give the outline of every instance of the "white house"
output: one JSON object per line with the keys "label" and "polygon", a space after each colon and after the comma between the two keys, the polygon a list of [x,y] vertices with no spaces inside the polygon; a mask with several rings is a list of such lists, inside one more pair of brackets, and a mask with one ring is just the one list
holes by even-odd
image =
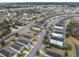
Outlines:
{"label": "white house", "polygon": [[52,33],[52,37],[53,36],[60,38],[63,38],[64,37],[63,34],[57,33]]}
{"label": "white house", "polygon": [[60,26],[55,26],[54,28],[62,30],[63,29],[65,28]]}
{"label": "white house", "polygon": [[41,28],[37,27],[32,27],[32,29],[37,31],[41,31]]}
{"label": "white house", "polygon": [[53,44],[61,46],[63,46],[64,42],[56,39],[50,39],[50,43]]}

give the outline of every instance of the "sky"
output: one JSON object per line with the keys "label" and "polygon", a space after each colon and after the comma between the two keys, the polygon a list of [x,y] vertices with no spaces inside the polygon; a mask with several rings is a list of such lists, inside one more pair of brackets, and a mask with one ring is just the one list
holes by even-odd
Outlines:
{"label": "sky", "polygon": [[5,2],[79,2],[79,0],[0,0],[0,3]]}

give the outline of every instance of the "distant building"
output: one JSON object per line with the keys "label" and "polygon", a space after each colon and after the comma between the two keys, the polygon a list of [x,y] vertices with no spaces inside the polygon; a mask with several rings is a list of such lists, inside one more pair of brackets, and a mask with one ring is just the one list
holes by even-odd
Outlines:
{"label": "distant building", "polygon": [[37,24],[32,27],[32,29],[38,31],[42,31],[42,30],[44,27],[48,22],[47,23],[46,19],[45,19],[41,21],[37,23]]}

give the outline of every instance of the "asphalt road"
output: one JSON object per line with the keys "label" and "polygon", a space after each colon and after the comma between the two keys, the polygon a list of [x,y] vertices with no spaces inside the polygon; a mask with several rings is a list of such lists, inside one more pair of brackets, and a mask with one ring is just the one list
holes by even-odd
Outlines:
{"label": "asphalt road", "polygon": [[[42,46],[44,39],[45,41],[44,36],[47,35],[47,31],[49,30],[45,30],[40,34],[39,35],[39,41],[34,47],[31,51],[27,56],[28,57],[35,57],[37,52],[37,50],[38,52],[41,47],[41,44]],[[46,28],[48,28],[52,23],[54,24],[58,22],[58,20],[52,20],[48,25]],[[55,23],[53,23],[53,22],[54,22]]]}
{"label": "asphalt road", "polygon": [[[44,30],[40,35],[39,39],[41,40],[34,46],[34,47],[31,51],[27,56],[28,57],[35,57],[38,50],[40,49],[43,42],[44,39],[45,41],[44,36],[46,35],[47,31],[48,30]],[[58,19],[60,20],[56,19],[56,20],[52,20],[48,25],[46,28],[48,28],[53,22],[53,26],[55,26],[55,24],[61,20],[63,19]],[[67,18],[66,17],[66,19],[67,19]]]}
{"label": "asphalt road", "polygon": [[5,36],[4,39],[5,40],[12,35],[16,33],[23,33],[29,30],[29,28],[35,24],[35,21],[37,21],[37,20],[40,21],[40,19],[42,20],[44,18],[39,18],[39,19],[38,19],[32,22],[27,25],[22,27],[16,31],[14,32],[9,33],[6,38]]}
{"label": "asphalt road", "polygon": [[[27,57],[35,57],[38,50],[40,49],[43,42],[44,39],[45,41],[44,36],[46,35],[47,31],[48,30],[44,30],[40,35],[39,39],[40,39],[38,43],[37,43],[28,55]],[[31,24],[33,23],[29,24],[30,25],[26,26],[16,32],[20,32],[18,33],[22,32],[22,33],[28,30],[29,26],[33,25]],[[58,22],[58,20],[55,20],[54,24]],[[69,17],[68,16],[68,18],[69,18]],[[66,19],[67,19],[67,18],[66,17]],[[52,22],[51,21],[51,23],[52,23]],[[49,28],[49,25],[48,26]]]}
{"label": "asphalt road", "polygon": [[[22,32],[28,31],[28,29],[36,22],[34,21],[29,24],[21,28],[16,31],[11,33],[8,35],[7,34],[8,37],[12,35],[17,32],[20,33],[24,33]],[[40,17],[38,20],[39,22]],[[6,39],[5,37],[4,40]],[[59,16],[61,16],[60,14]],[[76,17],[76,16],[75,15],[75,17]],[[68,18],[69,18],[69,17],[68,16]]]}
{"label": "asphalt road", "polygon": [[[41,39],[39,41],[31,51],[28,55],[27,57],[32,57],[36,56],[36,52],[40,49],[44,39],[44,37],[47,32],[47,30],[44,30],[40,35],[39,39]],[[29,24],[28,25],[23,27],[19,29],[15,32],[14,33],[10,33],[10,35],[16,33],[16,32],[21,33],[25,32],[26,30],[27,32],[30,27],[31,26],[35,23],[33,22]],[[56,23],[58,20],[57,18]],[[51,21],[51,23],[52,23],[52,22]],[[54,23],[55,25],[55,22]],[[49,28],[49,25],[48,26]]]}
{"label": "asphalt road", "polygon": [[45,34],[46,36],[47,30],[44,30],[39,36],[40,41],[39,39],[39,41],[31,51],[28,55],[27,57],[35,57],[38,50],[40,49],[43,42],[45,39],[44,38]]}

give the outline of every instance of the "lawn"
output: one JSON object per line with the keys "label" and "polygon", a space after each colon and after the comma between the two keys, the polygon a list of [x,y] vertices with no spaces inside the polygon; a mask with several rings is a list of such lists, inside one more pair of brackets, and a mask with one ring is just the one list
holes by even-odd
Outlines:
{"label": "lawn", "polygon": [[23,57],[27,54],[25,53],[20,53],[22,54],[18,54],[18,57]]}

